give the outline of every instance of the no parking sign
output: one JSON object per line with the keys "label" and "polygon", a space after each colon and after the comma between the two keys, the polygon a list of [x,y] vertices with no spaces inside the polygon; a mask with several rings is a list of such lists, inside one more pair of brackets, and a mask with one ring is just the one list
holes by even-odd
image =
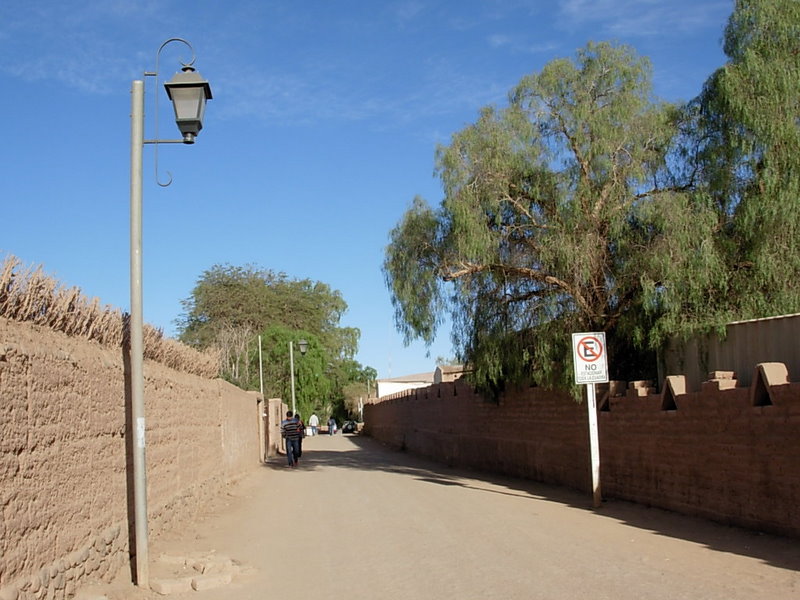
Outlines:
{"label": "no parking sign", "polygon": [[605,383],[609,381],[608,375],[605,340],[605,333],[572,333],[575,380],[576,384]]}

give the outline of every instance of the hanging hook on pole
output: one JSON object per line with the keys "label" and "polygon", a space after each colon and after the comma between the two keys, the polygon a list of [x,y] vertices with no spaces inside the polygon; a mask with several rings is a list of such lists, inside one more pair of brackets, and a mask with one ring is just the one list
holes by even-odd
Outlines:
{"label": "hanging hook on pole", "polygon": [[[145,143],[151,143],[155,145],[154,154],[154,170],[156,183],[162,187],[167,187],[171,184],[173,180],[171,172],[167,171],[168,181],[162,182],[159,175],[158,164],[158,147],[159,143],[183,143],[183,140],[159,140],[159,95],[156,90],[155,97],[155,114],[154,118],[155,136],[154,140],[146,140]],[[153,72],[145,72],[144,77],[155,77],[156,87],[158,91],[158,86],[160,55],[163,49],[172,42],[179,42],[184,44],[191,50],[192,56],[189,62],[178,61],[184,67],[191,67],[194,63],[196,59],[195,51],[191,43],[182,38],[170,38],[161,44],[156,55],[156,70]]]}

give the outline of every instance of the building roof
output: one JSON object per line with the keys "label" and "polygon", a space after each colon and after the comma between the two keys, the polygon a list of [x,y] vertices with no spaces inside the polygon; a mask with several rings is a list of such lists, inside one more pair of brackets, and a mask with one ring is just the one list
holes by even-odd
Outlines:
{"label": "building roof", "polygon": [[434,372],[428,372],[424,373],[414,374],[393,378],[385,378],[376,380],[379,382],[394,382],[401,383],[420,382],[433,383],[434,377]]}
{"label": "building roof", "polygon": [[442,373],[463,373],[465,370],[465,365],[460,364],[458,365],[441,365],[437,367]]}

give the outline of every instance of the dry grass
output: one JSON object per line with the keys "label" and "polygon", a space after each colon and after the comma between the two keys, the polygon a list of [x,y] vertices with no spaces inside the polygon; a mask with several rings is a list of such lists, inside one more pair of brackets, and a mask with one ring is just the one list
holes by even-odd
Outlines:
{"label": "dry grass", "polygon": [[[23,268],[18,258],[8,255],[0,265],[0,318],[37,324],[71,336],[92,340],[109,347],[120,348],[127,343],[127,327],[128,315],[108,305],[101,307],[97,297],[90,300],[81,294],[78,287],[66,288],[42,272],[41,266],[35,268]],[[219,375],[220,358],[217,352],[199,352],[175,340],[164,337],[162,331],[146,324],[144,330],[144,356],[176,370],[211,378]]]}

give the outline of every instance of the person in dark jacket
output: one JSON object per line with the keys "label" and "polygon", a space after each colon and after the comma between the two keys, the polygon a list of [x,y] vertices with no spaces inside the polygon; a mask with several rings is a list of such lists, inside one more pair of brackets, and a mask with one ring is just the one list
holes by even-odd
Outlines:
{"label": "person in dark jacket", "polygon": [[300,452],[299,447],[300,439],[302,434],[300,421],[295,418],[293,411],[287,411],[286,418],[281,423],[281,434],[285,441],[288,464],[289,468],[296,468]]}
{"label": "person in dark jacket", "polygon": [[298,421],[301,432],[300,438],[298,440],[298,446],[297,444],[298,451],[296,457],[298,460],[302,455],[302,442],[306,435],[306,427],[304,422],[303,422],[299,412],[295,412],[294,415],[295,419]]}

